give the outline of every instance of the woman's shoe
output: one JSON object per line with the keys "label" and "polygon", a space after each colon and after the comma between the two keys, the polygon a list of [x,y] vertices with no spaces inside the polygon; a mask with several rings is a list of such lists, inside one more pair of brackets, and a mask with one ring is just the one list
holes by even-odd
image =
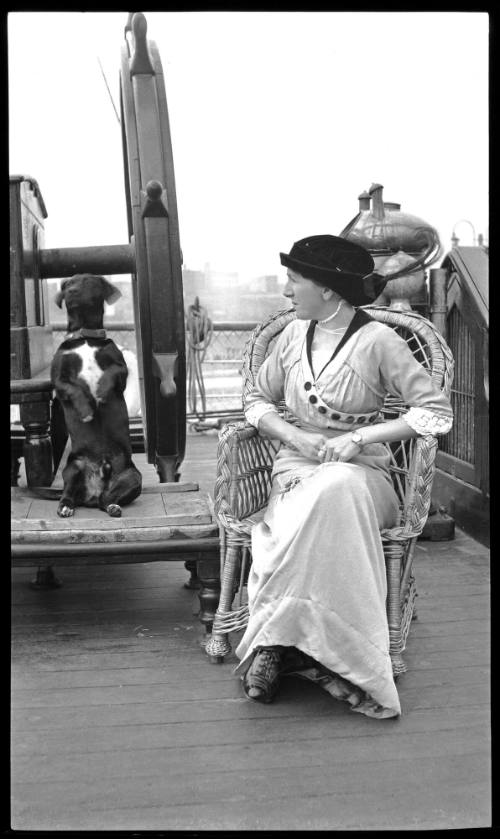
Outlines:
{"label": "woman's shoe", "polygon": [[268,647],[258,649],[249,668],[245,674],[243,680],[243,685],[244,691],[247,697],[253,700],[268,703],[272,701],[279,687],[282,658],[282,647]]}

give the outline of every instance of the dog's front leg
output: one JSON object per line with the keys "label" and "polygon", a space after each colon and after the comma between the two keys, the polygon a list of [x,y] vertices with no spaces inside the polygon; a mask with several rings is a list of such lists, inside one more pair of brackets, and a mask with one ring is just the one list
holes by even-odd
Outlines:
{"label": "dog's front leg", "polygon": [[122,394],[126,387],[128,370],[125,364],[113,363],[104,370],[97,385],[96,394],[96,399],[97,403],[106,403],[112,393],[114,392]]}
{"label": "dog's front leg", "polygon": [[81,386],[60,380],[56,381],[54,385],[58,397],[62,403],[71,403],[82,422],[89,422],[93,419],[94,413],[94,407],[91,400],[86,394],[84,390]]}

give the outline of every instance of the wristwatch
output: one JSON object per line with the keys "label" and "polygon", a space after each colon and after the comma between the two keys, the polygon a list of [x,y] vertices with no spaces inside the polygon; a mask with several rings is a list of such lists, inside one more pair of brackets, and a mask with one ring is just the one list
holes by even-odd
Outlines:
{"label": "wristwatch", "polygon": [[358,445],[361,450],[362,450],[364,445],[364,441],[362,436],[359,432],[355,431],[351,433],[351,440]]}

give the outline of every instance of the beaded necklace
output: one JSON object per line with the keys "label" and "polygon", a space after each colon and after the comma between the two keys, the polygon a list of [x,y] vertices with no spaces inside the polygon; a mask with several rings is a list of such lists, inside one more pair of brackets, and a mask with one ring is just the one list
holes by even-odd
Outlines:
{"label": "beaded necklace", "polygon": [[323,325],[334,319],[339,312],[344,302],[345,301],[341,300],[336,310],[329,316],[323,320],[317,321],[317,327],[322,331],[332,335],[343,333],[347,330],[347,326],[334,330],[326,329]]}
{"label": "beaded necklace", "polygon": [[323,325],[327,323],[331,320],[334,319],[340,310],[342,306],[344,301],[340,300],[339,304],[336,310],[329,316],[323,320],[318,320],[317,323]]}
{"label": "beaded necklace", "polygon": [[339,334],[344,332],[347,330],[347,326],[345,327],[334,330],[327,329],[323,327],[320,326],[318,321],[317,328],[325,333],[332,335]]}

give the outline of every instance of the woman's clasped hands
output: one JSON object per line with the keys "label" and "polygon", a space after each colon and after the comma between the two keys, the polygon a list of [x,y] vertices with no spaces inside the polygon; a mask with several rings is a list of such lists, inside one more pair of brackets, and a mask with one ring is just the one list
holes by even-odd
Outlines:
{"label": "woman's clasped hands", "polygon": [[360,452],[360,447],[351,439],[350,434],[345,434],[330,438],[320,433],[307,431],[303,429],[294,428],[294,432],[289,445],[304,456],[321,463],[332,462],[347,462]]}

